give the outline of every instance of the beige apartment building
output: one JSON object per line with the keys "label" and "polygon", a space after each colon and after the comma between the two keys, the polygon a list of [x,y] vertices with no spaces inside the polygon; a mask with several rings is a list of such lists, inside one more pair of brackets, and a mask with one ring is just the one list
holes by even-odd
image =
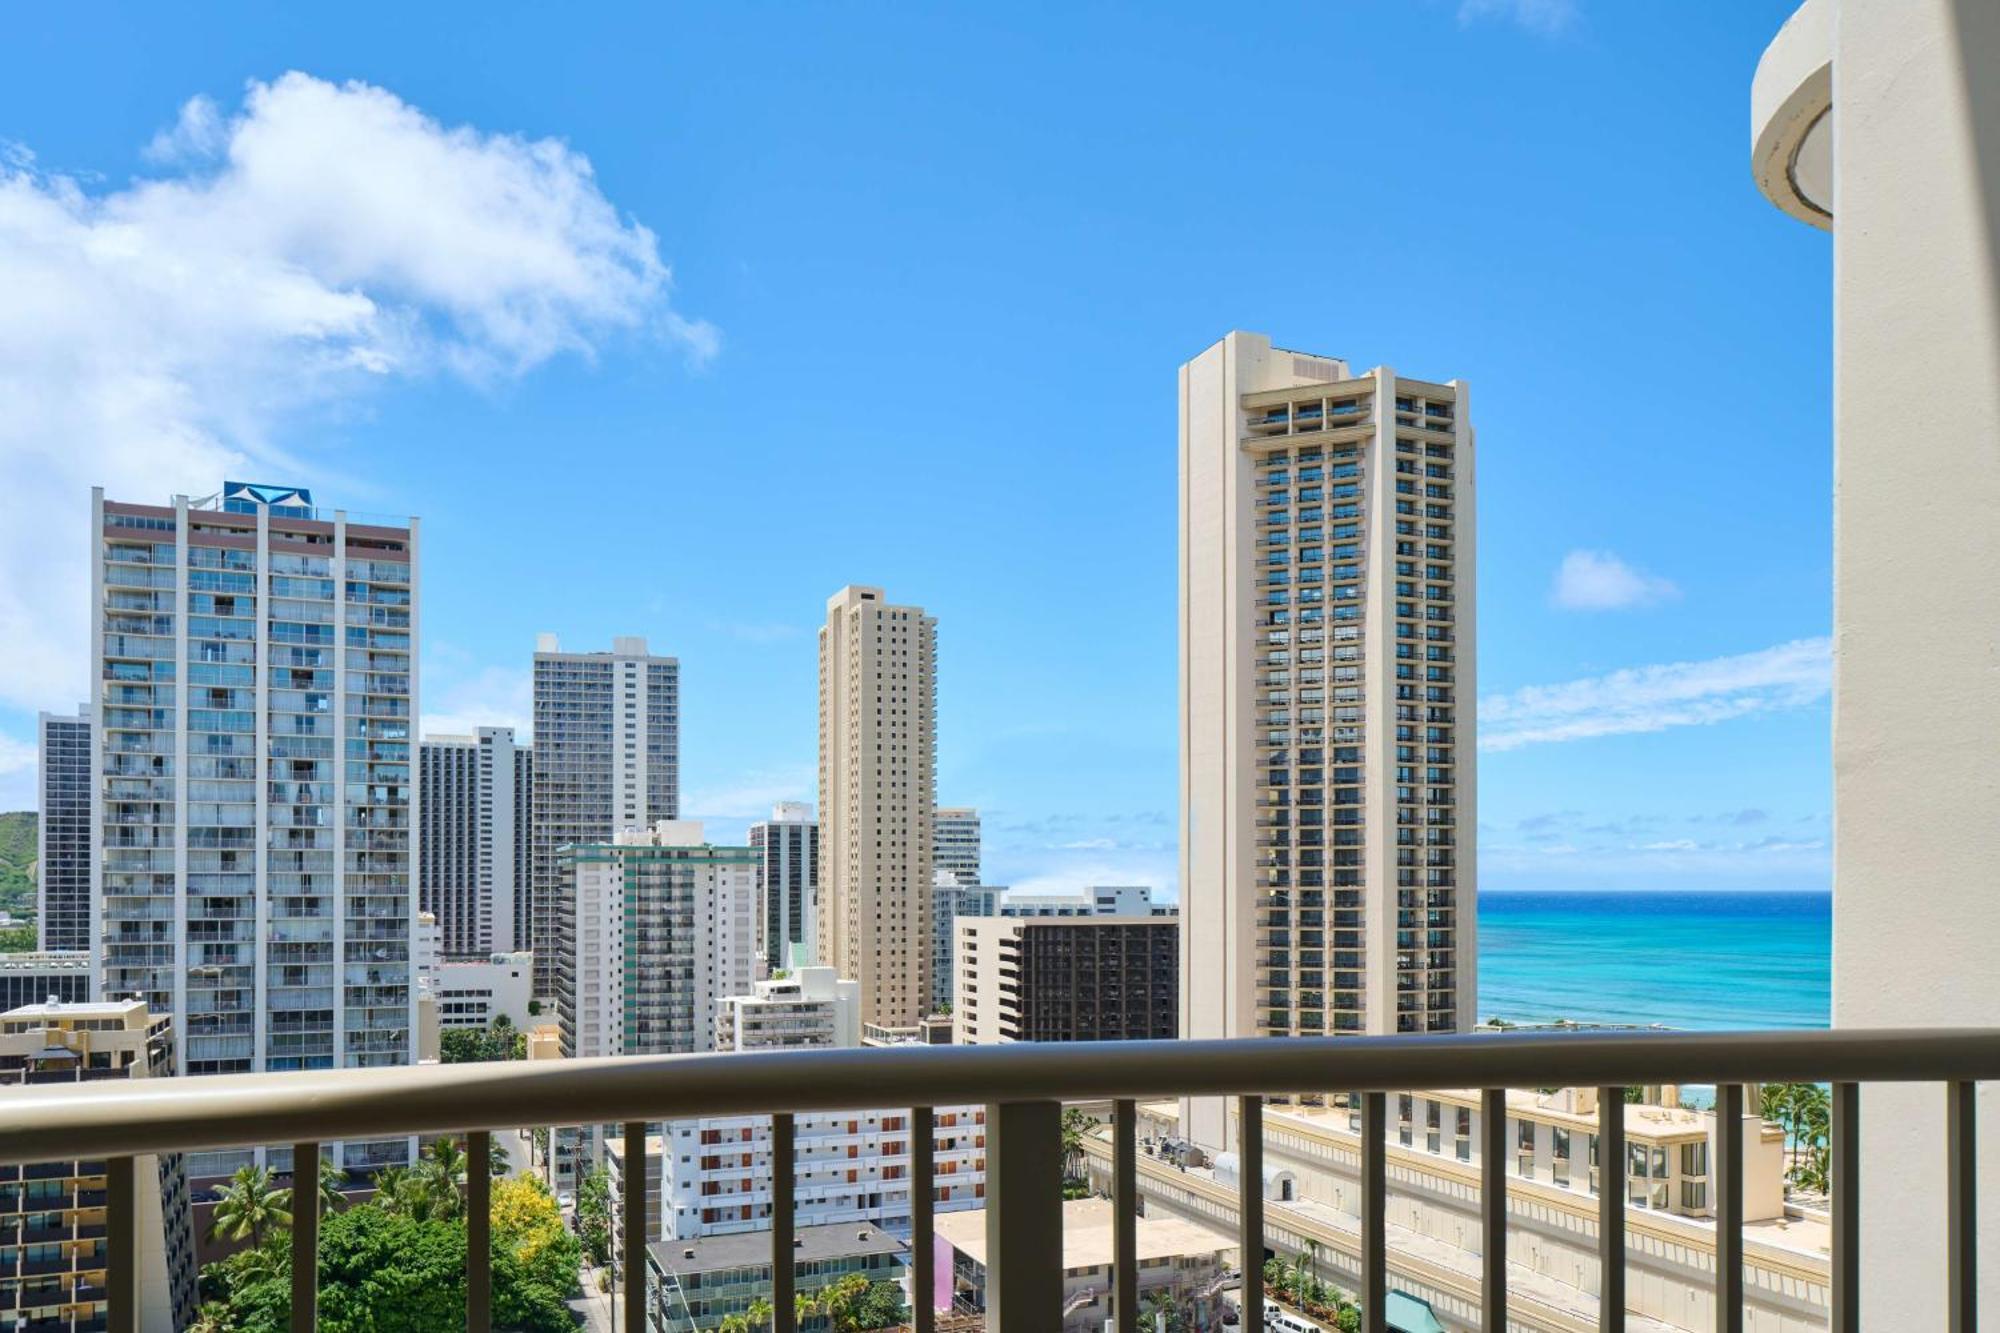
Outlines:
{"label": "beige apartment building", "polygon": [[[1475,989],[1473,443],[1466,385],[1413,380],[1381,367],[1356,375],[1345,361],[1275,349],[1266,336],[1234,331],[1180,369],[1181,1034],[1187,1038],[1460,1031],[1472,1026]],[[1220,1147],[1227,1131],[1219,1101],[1190,1106],[1190,1137]]]}
{"label": "beige apartment building", "polygon": [[[104,1329],[109,1318],[110,1168],[104,1160],[63,1160],[0,1166],[0,1329],[82,1333]],[[0,1014],[0,1105],[18,1087],[174,1076],[175,1034],[171,1016],[151,1012],[142,999],[70,1004],[56,1001],[17,1007]],[[191,1323],[197,1301],[193,1220],[183,1154],[141,1154],[132,1159],[137,1248],[138,1333],[170,1333]]]}
{"label": "beige apartment building", "polygon": [[860,984],[862,1023],[911,1025],[929,1013],[932,959],[933,813],[935,809],[935,701],[936,622],[919,607],[889,604],[880,588],[848,586],[829,599],[827,623],[820,632],[819,765],[821,844],[817,961]]}
{"label": "beige apartment building", "polygon": [[1133,917],[1023,918],[965,917],[957,923],[954,1020],[957,1043],[972,1045],[1027,1041],[1172,1040],[1176,1035],[1179,925],[1173,918]]}

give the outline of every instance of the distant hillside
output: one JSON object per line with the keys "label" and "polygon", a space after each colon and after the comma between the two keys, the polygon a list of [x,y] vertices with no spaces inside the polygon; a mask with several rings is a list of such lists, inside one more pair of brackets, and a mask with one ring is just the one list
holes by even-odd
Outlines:
{"label": "distant hillside", "polygon": [[37,856],[37,813],[33,811],[0,812],[0,910],[19,916],[32,914],[35,907],[35,864]]}

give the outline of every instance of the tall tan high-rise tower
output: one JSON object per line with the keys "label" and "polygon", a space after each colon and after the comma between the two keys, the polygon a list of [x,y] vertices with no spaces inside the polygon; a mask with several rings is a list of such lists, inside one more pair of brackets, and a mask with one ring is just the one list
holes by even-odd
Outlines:
{"label": "tall tan high-rise tower", "polygon": [[860,984],[862,1022],[898,1025],[914,1023],[927,1012],[931,993],[932,823],[935,800],[935,686],[936,622],[919,607],[889,605],[881,589],[848,586],[829,599],[827,623],[820,633],[819,778],[821,837],[817,959]]}
{"label": "tall tan high-rise tower", "polygon": [[[1263,336],[1234,331],[1180,370],[1181,1034],[1187,1038],[1455,1031],[1471,1026],[1475,1000],[1474,449],[1465,384],[1408,380],[1383,367],[1357,375],[1342,361],[1277,349]],[[1189,1136],[1213,1147],[1226,1142],[1222,1103],[1211,1098],[1188,1107]]]}

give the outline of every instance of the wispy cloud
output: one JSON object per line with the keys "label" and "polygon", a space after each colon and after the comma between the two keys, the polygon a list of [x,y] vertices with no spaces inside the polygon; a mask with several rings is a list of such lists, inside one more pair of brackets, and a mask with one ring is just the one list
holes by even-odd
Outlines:
{"label": "wispy cloud", "polygon": [[145,150],[154,175],[119,188],[39,169],[30,149],[0,143],[0,472],[0,701],[29,710],[71,702],[84,676],[86,566],[78,540],[92,484],[115,479],[118,498],[164,502],[174,493],[208,494],[228,475],[323,481],[314,456],[291,457],[275,440],[301,437],[300,422],[338,415],[390,380],[448,376],[482,387],[498,384],[565,354],[587,358],[618,336],[657,337],[698,360],[715,352],[715,330],[670,308],[671,277],[652,232],[623,214],[603,193],[587,158],[563,142],[440,124],[386,89],[295,74],[249,84],[240,108],[196,98]]}
{"label": "wispy cloud", "polygon": [[806,627],[796,624],[780,622],[756,622],[725,621],[709,623],[712,630],[733,639],[753,644],[771,644],[789,641],[803,637],[807,632]]}
{"label": "wispy cloud", "polygon": [[37,789],[38,755],[37,745],[0,733],[0,810],[18,810],[37,809],[39,801]]}
{"label": "wispy cloud", "polygon": [[1580,19],[1580,10],[1577,0],[1461,0],[1458,10],[1459,23],[1467,25],[1484,20],[1511,22],[1530,31],[1551,36],[1560,34],[1570,29]]}
{"label": "wispy cloud", "polygon": [[1577,549],[1566,554],[1552,582],[1550,597],[1552,604],[1563,610],[1590,611],[1622,610],[1643,607],[1678,598],[1681,590],[1670,580],[1639,571],[1612,552]]}
{"label": "wispy cloud", "polygon": [[490,666],[461,674],[457,668],[427,660],[423,685],[426,710],[421,717],[420,734],[426,738],[441,735],[472,735],[478,727],[505,726],[515,728],[517,742],[525,744],[532,740],[532,678],[530,670]]}
{"label": "wispy cloud", "polygon": [[813,762],[798,761],[775,767],[727,776],[720,783],[692,790],[683,803],[690,819],[755,820],[768,816],[771,806],[782,801],[811,801],[816,787],[818,770]]}
{"label": "wispy cloud", "polygon": [[1736,718],[1814,704],[1828,695],[1831,682],[1830,640],[1823,637],[1793,641],[1759,651],[1707,660],[1640,667],[1550,686],[1534,686],[1480,699],[1480,748],[1493,752],[1531,745],[1714,724]]}

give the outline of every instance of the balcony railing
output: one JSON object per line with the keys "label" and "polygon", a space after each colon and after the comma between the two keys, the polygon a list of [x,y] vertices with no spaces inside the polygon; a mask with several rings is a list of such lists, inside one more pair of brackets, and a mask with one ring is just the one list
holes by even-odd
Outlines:
{"label": "balcony railing", "polygon": [[[1114,1308],[1120,1333],[1137,1331],[1136,1101],[1186,1095],[1236,1097],[1240,1130],[1238,1209],[1244,1333],[1262,1327],[1264,1096],[1303,1092],[1360,1093],[1361,1303],[1368,1330],[1387,1329],[1387,1093],[1441,1087],[1480,1087],[1481,1328],[1497,1333],[1509,1328],[1506,1249],[1508,1139],[1505,1088],[1599,1087],[1599,1329],[1626,1326],[1625,1087],[1676,1083],[1715,1084],[1719,1097],[1711,1184],[1715,1210],[1715,1330],[1743,1330],[1744,1085],[1757,1082],[1831,1082],[1831,1330],[1859,1330],[1859,1084],[1938,1082],[1947,1111],[1946,1266],[1953,1333],[1976,1328],[1974,1084],[2000,1078],[2000,1031],[1982,1029],[1699,1034],[1614,1033],[1023,1044],[983,1047],[902,1047],[395,1068],[29,1087],[0,1103],[0,1164],[108,1158],[110,1330],[137,1329],[135,1154],[294,1143],[293,1161],[317,1160],[322,1140],[467,1133],[468,1330],[490,1328],[490,1132],[587,1121],[624,1124],[623,1253],[644,1253],[648,1229],[645,1128],[647,1121],[769,1113],[773,1179],[794,1178],[796,1114],[911,1105],[914,1327],[932,1333],[933,1106],[988,1104],[987,1328],[1013,1330],[1060,1328],[1064,1296],[1061,1161],[1063,1102],[1113,1102]],[[789,1189],[772,1196],[773,1330],[794,1333],[794,1197]],[[292,1229],[293,1331],[314,1329],[318,1216],[300,1209]],[[623,1267],[624,1333],[648,1329],[645,1264]]]}

